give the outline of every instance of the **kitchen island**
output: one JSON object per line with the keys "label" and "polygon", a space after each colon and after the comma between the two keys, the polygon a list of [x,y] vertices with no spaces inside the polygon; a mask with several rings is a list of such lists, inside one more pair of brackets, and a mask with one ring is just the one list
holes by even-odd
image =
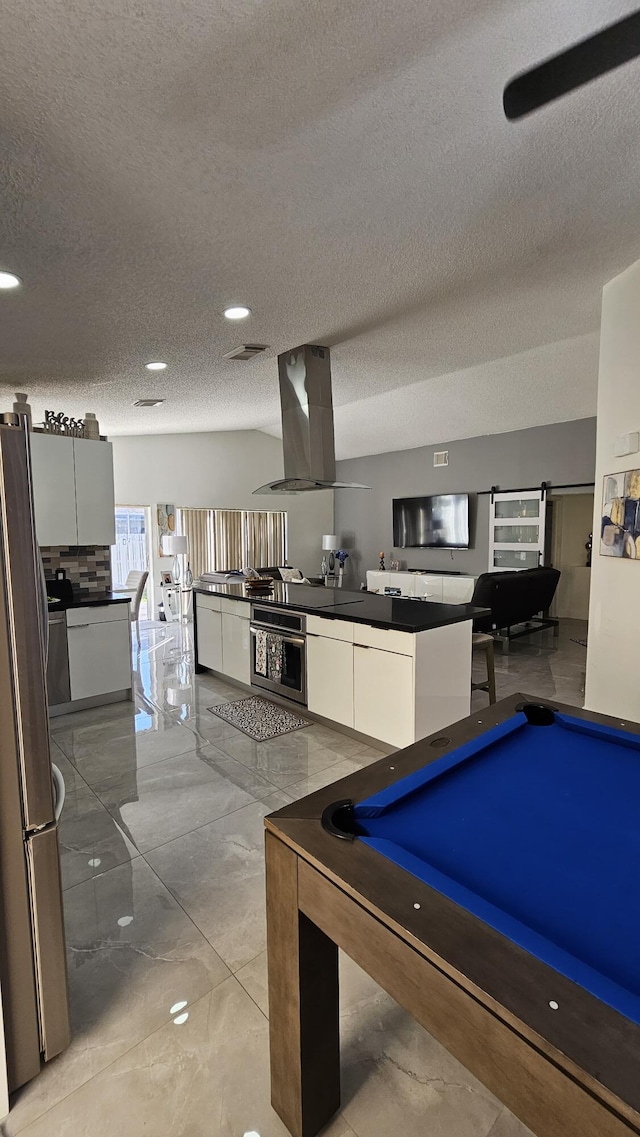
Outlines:
{"label": "kitchen island", "polygon": [[303,704],[314,717],[394,747],[404,747],[470,714],[472,620],[485,611],[466,604],[443,604],[276,582],[272,593],[252,596],[243,584],[209,584],[195,582],[194,620],[197,670],[208,669],[253,691],[272,686],[256,676],[256,648],[260,631],[270,627],[273,637],[288,624],[299,653],[300,688],[288,694],[284,686],[277,694]]}

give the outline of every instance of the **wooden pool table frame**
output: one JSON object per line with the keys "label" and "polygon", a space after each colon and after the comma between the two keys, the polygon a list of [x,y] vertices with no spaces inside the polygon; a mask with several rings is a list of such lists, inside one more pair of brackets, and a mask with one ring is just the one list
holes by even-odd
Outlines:
{"label": "wooden pool table frame", "polygon": [[542,702],[568,714],[640,733],[640,726],[524,695],[515,695],[272,814],[265,819],[272,1105],[294,1137],[314,1137],[340,1107],[338,948],[342,949],[473,1073],[539,1137],[625,1137],[640,1133],[640,1028],[457,905],[359,841],[343,841],[325,831],[320,820],[326,806],[343,797],[358,802],[510,717],[521,702]]}

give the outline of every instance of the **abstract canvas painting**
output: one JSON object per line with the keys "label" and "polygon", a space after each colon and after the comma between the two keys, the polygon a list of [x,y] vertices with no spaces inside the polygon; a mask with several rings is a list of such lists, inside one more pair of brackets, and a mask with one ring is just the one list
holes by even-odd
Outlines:
{"label": "abstract canvas painting", "polygon": [[640,559],[640,470],[632,470],[604,476],[604,484],[600,548],[601,555],[631,559]]}
{"label": "abstract canvas painting", "polygon": [[164,556],[162,549],[162,540],[163,536],[171,536],[175,534],[175,508],[173,504],[158,504],[157,509],[158,543],[158,557]]}

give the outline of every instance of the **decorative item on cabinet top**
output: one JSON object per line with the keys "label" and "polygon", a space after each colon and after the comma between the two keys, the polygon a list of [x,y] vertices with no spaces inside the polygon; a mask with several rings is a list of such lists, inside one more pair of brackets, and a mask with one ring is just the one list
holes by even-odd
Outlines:
{"label": "decorative item on cabinet top", "polygon": [[[65,437],[72,437],[105,441],[106,437],[100,435],[98,422],[96,416],[93,412],[87,412],[84,419],[77,419],[66,415],[62,412],[54,412],[46,409],[44,423],[39,425],[34,428],[37,432],[57,435]],[[26,405],[26,395],[20,394],[20,400]]]}
{"label": "decorative item on cabinet top", "polygon": [[13,404],[13,412],[21,416],[26,416],[29,430],[33,430],[32,419],[32,412],[31,407],[28,402],[28,397],[26,393],[18,392],[15,395],[15,401]]}

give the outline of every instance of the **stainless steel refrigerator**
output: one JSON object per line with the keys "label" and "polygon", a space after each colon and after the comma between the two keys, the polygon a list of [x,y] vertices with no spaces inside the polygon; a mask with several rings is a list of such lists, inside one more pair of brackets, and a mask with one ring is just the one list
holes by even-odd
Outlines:
{"label": "stainless steel refrigerator", "polygon": [[39,1073],[42,1059],[49,1060],[65,1048],[70,1040],[64,931],[57,826],[55,815],[46,692],[47,599],[35,532],[28,433],[14,416],[2,415],[0,423],[0,965],[9,1090],[15,1089]]}

